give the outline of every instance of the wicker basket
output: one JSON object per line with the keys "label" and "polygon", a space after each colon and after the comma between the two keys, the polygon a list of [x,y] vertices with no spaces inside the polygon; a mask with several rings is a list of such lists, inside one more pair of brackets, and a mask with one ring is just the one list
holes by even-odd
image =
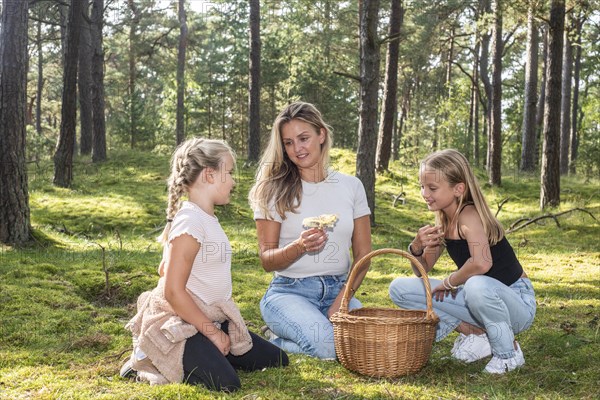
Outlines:
{"label": "wicker basket", "polygon": [[[418,260],[407,252],[395,249],[381,249],[371,252],[357,262],[348,279],[339,311],[331,317],[334,328],[335,349],[340,362],[348,369],[367,376],[391,378],[418,372],[428,361],[435,336],[436,326],[439,319],[432,309],[431,289],[427,274]],[[420,270],[427,296],[427,311],[367,307],[348,311],[348,304],[351,297],[350,291],[356,277],[365,267],[368,261],[375,256],[389,253],[396,254],[409,259]]]}

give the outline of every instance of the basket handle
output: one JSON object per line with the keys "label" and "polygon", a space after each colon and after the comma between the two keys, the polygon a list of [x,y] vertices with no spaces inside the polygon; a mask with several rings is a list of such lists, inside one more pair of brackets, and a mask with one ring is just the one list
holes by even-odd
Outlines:
{"label": "basket handle", "polygon": [[348,313],[348,306],[351,295],[350,291],[357,275],[364,269],[370,259],[381,254],[395,254],[409,259],[417,268],[421,274],[422,280],[424,284],[426,293],[427,314],[427,318],[433,318],[434,314],[432,306],[432,299],[430,283],[427,273],[421,263],[411,254],[405,251],[392,248],[384,248],[372,251],[361,258],[355,265],[347,279],[339,312],[344,313]]}

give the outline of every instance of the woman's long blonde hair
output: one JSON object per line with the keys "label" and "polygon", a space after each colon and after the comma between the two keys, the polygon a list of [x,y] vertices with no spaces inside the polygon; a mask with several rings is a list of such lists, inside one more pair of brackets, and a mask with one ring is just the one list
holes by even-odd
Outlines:
{"label": "woman's long blonde hair", "polygon": [[281,136],[284,125],[293,120],[300,120],[313,126],[317,133],[324,131],[325,140],[321,146],[321,158],[320,163],[324,170],[329,166],[330,159],[329,152],[332,145],[332,138],[331,127],[325,123],[320,113],[313,104],[302,102],[293,102],[283,109],[274,121],[268,145],[263,154],[256,172],[255,182],[249,193],[249,202],[253,209],[258,209],[266,218],[273,219],[268,207],[274,203],[276,212],[284,219],[287,211],[294,212],[300,204],[302,196],[302,184],[299,170],[286,154]]}
{"label": "woman's long blonde hair", "polygon": [[501,224],[493,215],[485,199],[468,161],[461,153],[453,149],[445,149],[433,153],[426,157],[421,163],[421,174],[424,171],[434,171],[440,173],[440,178],[445,179],[452,188],[462,182],[465,186],[463,194],[458,200],[458,205],[455,215],[451,216],[446,216],[441,210],[435,211],[436,221],[436,225],[440,226],[445,234],[451,226],[457,222],[459,214],[465,204],[473,204],[482,222],[486,235],[491,247],[498,242],[504,237],[504,230]]}
{"label": "woman's long blonde hair", "polygon": [[162,234],[156,239],[163,244],[167,242],[173,219],[175,215],[181,206],[183,195],[188,192],[189,186],[193,184],[204,169],[208,167],[216,170],[220,169],[223,162],[223,157],[227,154],[231,155],[235,163],[235,153],[225,141],[219,140],[199,138],[192,138],[180,144],[175,151],[171,159],[171,173],[167,180],[168,188],[168,198],[166,212],[166,218],[167,222]]}

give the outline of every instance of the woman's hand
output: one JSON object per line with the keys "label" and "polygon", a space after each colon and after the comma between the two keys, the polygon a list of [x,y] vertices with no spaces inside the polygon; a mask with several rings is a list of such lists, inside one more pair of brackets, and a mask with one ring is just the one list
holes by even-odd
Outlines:
{"label": "woman's hand", "polygon": [[214,332],[207,335],[208,339],[218,348],[221,353],[225,356],[230,352],[231,343],[229,335],[228,335],[220,329],[215,328]]}
{"label": "woman's hand", "polygon": [[324,229],[315,228],[311,228],[306,230],[302,232],[298,240],[300,247],[302,247],[305,252],[318,252],[322,250],[327,242],[328,236]]}

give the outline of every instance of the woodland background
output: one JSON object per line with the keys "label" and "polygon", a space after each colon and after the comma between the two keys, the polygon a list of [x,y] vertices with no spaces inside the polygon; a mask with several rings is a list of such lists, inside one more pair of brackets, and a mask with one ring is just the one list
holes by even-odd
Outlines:
{"label": "woodland background", "polygon": [[[210,399],[215,398],[268,399],[395,399],[399,398],[516,399],[597,399],[600,328],[599,176],[600,172],[600,6],[595,1],[445,1],[165,0],[1,0],[0,46],[0,399]],[[233,295],[251,329],[257,332],[263,323],[257,306],[272,277],[263,271],[258,260],[255,226],[246,197],[275,115],[293,99],[314,102],[334,129],[333,167],[363,180],[373,211],[373,248],[405,248],[419,227],[433,219],[419,196],[418,160],[433,150],[452,146],[467,154],[493,211],[508,230],[508,236],[535,287],[538,309],[534,325],[518,337],[528,362],[518,371],[493,379],[481,373],[486,361],[466,365],[447,358],[454,336],[435,345],[428,363],[419,374],[395,379],[373,379],[349,372],[340,364],[292,354],[289,368],[240,374],[244,389],[230,396],[183,384],[158,386],[141,385],[118,377],[119,369],[131,350],[131,338],[123,326],[134,313],[137,295],[155,286],[162,248],[154,239],[164,226],[165,188],[169,156],[180,141],[193,135],[227,139],[238,153],[237,185],[230,204],[215,211],[233,246]],[[364,305],[391,306],[387,286],[394,277],[411,274],[406,262],[388,257],[375,260],[357,295]],[[442,278],[456,267],[444,256],[430,275]]]}
{"label": "woodland background", "polygon": [[5,202],[0,213],[0,237],[4,243],[21,243],[30,239],[25,165],[52,157],[54,161],[53,183],[60,187],[71,187],[74,157],[79,154],[95,162],[104,162],[112,150],[125,148],[167,154],[187,136],[225,138],[249,164],[257,161],[275,115],[286,103],[298,99],[316,104],[334,129],[335,145],[357,151],[357,175],[366,187],[369,203],[374,209],[375,175],[388,168],[389,160],[402,160],[408,166],[435,149],[453,147],[465,153],[475,167],[485,167],[490,185],[500,185],[502,174],[535,173],[541,178],[540,208],[560,205],[560,175],[572,174],[597,178],[600,171],[599,99],[600,15],[598,0],[509,1],[492,0],[405,1],[325,1],[73,0],[4,0],[2,27],[2,110],[0,117],[3,188],[17,187],[17,194],[0,193]]}

